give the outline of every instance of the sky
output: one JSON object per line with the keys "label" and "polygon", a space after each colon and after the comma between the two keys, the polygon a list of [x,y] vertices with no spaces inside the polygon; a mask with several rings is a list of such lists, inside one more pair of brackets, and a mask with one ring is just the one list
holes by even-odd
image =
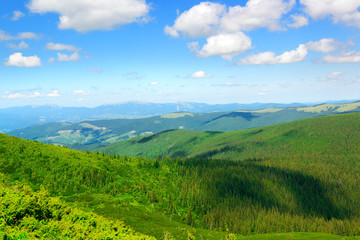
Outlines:
{"label": "sky", "polygon": [[234,103],[287,103],[300,102],[305,103],[344,100],[360,100],[360,0],[237,0],[204,2],[191,0],[57,0],[2,0],[0,10],[0,109],[15,106],[55,104],[61,106],[85,106],[89,107],[133,101],[162,103],[171,102]]}

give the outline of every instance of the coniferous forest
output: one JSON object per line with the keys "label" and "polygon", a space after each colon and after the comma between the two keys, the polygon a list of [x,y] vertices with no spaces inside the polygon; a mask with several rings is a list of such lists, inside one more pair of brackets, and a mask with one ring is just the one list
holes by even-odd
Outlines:
{"label": "coniferous forest", "polygon": [[[83,152],[8,136],[0,134],[0,170],[1,174],[0,195],[0,234],[6,239],[32,238],[75,239],[178,239],[242,239],[247,236],[266,236],[270,239],[285,239],[290,236],[294,239],[304,239],[305,236],[286,235],[297,232],[306,232],[309,239],[358,239],[360,232],[360,114],[354,113],[302,120],[263,128],[226,133],[214,133],[195,144],[183,145],[183,157],[173,155],[148,158],[98,152]],[[286,234],[275,237],[275,233]]]}

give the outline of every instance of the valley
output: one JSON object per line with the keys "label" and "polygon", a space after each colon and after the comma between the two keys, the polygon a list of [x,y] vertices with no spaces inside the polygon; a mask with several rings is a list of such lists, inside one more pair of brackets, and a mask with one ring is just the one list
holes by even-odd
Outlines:
{"label": "valley", "polygon": [[[252,129],[228,132],[198,132],[186,130],[173,130],[122,141],[93,153],[88,151],[82,152],[70,149],[17,138],[0,134],[0,166],[2,190],[2,199],[10,194],[20,194],[66,205],[93,215],[97,219],[105,218],[104,225],[91,227],[85,238],[89,238],[100,229],[113,225],[113,221],[122,221],[133,230],[135,235],[127,235],[128,239],[146,239],[145,235],[159,239],[350,239],[359,239],[360,231],[360,211],[358,201],[360,197],[360,155],[358,145],[360,141],[360,113],[348,113],[312,118]],[[3,222],[2,236],[31,236],[35,232],[41,235],[47,222],[56,236],[68,236],[60,230],[63,223],[56,224],[50,219],[42,222],[27,209],[12,223]],[[41,222],[29,231],[29,218]],[[102,230],[105,237],[123,233]],[[39,198],[36,194],[46,194],[46,198]],[[82,125],[89,128],[100,127],[95,125]],[[62,213],[63,221],[68,221]],[[12,189],[21,189],[14,193]],[[22,199],[19,204],[26,204]]]}

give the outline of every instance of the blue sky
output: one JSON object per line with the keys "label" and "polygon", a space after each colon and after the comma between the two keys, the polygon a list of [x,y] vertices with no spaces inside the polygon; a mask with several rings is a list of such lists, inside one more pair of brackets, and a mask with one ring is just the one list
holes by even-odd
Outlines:
{"label": "blue sky", "polygon": [[0,12],[0,53],[1,63],[0,108],[22,105],[56,104],[62,106],[93,106],[131,101],[158,102],[249,103],[258,102],[324,102],[330,100],[359,100],[360,85],[360,0],[263,0],[203,2],[199,1],[165,0],[39,0],[22,1],[17,0],[2,1]]}

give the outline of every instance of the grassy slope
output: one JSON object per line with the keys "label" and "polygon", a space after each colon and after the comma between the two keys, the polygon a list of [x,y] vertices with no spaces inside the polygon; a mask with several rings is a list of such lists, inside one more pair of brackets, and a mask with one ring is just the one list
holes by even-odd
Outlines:
{"label": "grassy slope", "polygon": [[159,156],[178,157],[210,158],[223,159],[232,159],[236,160],[240,159],[276,157],[281,158],[288,157],[292,155],[301,154],[317,155],[318,154],[346,154],[349,156],[348,161],[352,161],[357,165],[360,163],[355,161],[360,154],[360,150],[357,146],[360,141],[360,113],[352,113],[319,118],[315,118],[290,122],[267,127],[221,133],[222,132],[198,132],[182,130],[168,131],[145,137],[139,137],[128,140],[120,141],[100,150],[106,153],[116,153],[121,155],[140,156],[155,158]]}

